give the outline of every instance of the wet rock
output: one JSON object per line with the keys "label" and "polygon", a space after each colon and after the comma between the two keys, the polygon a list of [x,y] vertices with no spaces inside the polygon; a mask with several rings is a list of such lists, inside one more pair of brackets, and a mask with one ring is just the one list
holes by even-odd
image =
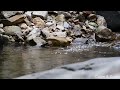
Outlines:
{"label": "wet rock", "polygon": [[25,15],[16,15],[7,19],[13,24],[18,24],[24,22],[25,17],[23,16]]}
{"label": "wet rock", "polygon": [[97,15],[97,23],[99,26],[103,26],[107,27],[107,23],[104,17],[99,15]]}
{"label": "wet rock", "polygon": [[1,13],[3,14],[5,18],[8,18],[17,14],[21,14],[25,11],[2,11]]}
{"label": "wet rock", "polygon": [[39,17],[37,17],[32,20],[36,27],[40,28],[44,28],[45,26],[45,22]]}
{"label": "wet rock", "polygon": [[49,45],[52,46],[58,46],[65,47],[69,45],[70,45],[71,41],[70,43],[70,39],[62,37],[50,37],[46,39]]}
{"label": "wet rock", "polygon": [[47,17],[48,13],[48,11],[33,11],[32,14],[33,17],[38,17],[38,16],[43,19],[45,19]]}
{"label": "wet rock", "polygon": [[111,30],[111,29],[106,28],[108,27],[103,26],[99,26],[96,32],[95,39],[96,37],[96,41],[103,42],[105,42],[115,40],[116,36]]}
{"label": "wet rock", "polygon": [[2,29],[6,32],[3,32],[7,35],[16,36],[18,36],[18,38],[24,41],[22,37],[23,33],[22,35],[21,28],[17,26],[6,26]]}
{"label": "wet rock", "polygon": [[46,44],[47,42],[40,37],[37,37],[33,38],[33,39],[29,41],[29,45],[34,46],[40,46],[40,47]]}

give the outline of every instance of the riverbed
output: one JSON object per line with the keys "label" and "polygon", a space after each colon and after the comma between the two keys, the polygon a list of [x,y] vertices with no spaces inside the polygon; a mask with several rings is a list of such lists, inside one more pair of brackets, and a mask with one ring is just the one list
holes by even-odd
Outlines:
{"label": "riverbed", "polygon": [[99,57],[115,57],[120,56],[120,50],[112,47],[108,47],[108,46],[103,44],[87,45],[72,44],[71,46],[65,47],[50,47],[44,48],[33,46],[24,46],[18,45],[12,44],[14,45],[9,44],[11,45],[8,45],[1,47],[0,52],[0,79],[9,79],[14,78],[25,75],[37,72],[41,72],[43,71],[52,69],[59,66],[69,64],[86,61],[90,59],[96,58]]}

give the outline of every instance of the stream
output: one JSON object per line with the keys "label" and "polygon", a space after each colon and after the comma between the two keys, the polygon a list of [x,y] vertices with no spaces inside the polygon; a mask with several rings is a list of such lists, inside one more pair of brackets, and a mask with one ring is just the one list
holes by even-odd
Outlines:
{"label": "stream", "polygon": [[39,72],[52,69],[59,66],[69,64],[86,61],[90,59],[96,58],[99,57],[115,57],[120,56],[120,50],[118,49],[106,46],[103,43],[103,46],[99,44],[93,45],[94,46],[87,45],[71,44],[73,45],[63,48],[57,47],[39,48],[41,47],[31,46],[27,46],[13,45],[9,45],[3,46],[0,50],[0,79],[9,79],[18,77],[24,75],[35,73],[35,72]]}

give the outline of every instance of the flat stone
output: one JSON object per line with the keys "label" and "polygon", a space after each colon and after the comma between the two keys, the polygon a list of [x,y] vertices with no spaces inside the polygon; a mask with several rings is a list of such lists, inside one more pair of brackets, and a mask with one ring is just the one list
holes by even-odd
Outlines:
{"label": "flat stone", "polygon": [[14,16],[9,18],[8,20],[13,24],[18,24],[24,22],[25,17],[23,16],[25,15],[16,15]]}

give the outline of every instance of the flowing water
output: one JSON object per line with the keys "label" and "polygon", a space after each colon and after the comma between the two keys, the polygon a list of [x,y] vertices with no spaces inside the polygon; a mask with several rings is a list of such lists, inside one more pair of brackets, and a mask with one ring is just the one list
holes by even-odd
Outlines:
{"label": "flowing water", "polygon": [[115,48],[111,48],[106,46],[99,45],[93,46],[82,45],[81,47],[79,44],[72,45],[66,48],[59,48],[55,47],[49,48],[51,47],[46,48],[42,48],[29,46],[23,46],[9,45],[5,46],[0,49],[0,79],[2,79],[15,78],[20,76],[37,72],[39,72],[51,69],[61,65],[69,64],[73,63],[86,61],[86,60],[98,57],[111,57],[120,56],[120,50]]}

